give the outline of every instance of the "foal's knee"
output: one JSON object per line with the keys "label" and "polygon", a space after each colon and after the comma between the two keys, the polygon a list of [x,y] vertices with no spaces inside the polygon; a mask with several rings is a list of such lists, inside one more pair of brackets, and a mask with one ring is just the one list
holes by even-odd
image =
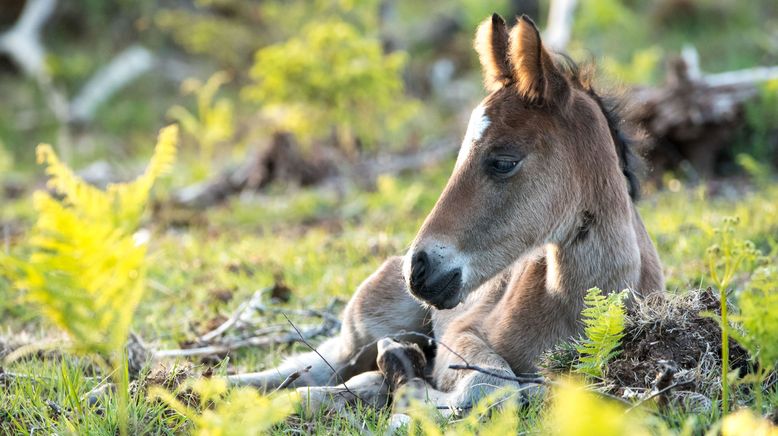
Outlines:
{"label": "foal's knee", "polygon": [[361,283],[347,305],[343,315],[343,325],[341,334],[352,347],[357,348],[387,336],[410,331],[429,333],[430,327],[427,318],[428,310],[424,307],[407,292],[402,272],[402,257],[390,257],[378,269]]}

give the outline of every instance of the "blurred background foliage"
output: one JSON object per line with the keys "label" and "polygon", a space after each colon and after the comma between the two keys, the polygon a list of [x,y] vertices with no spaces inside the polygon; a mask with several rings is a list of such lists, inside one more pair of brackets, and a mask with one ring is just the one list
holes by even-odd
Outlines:
{"label": "blurred background foliage", "polygon": [[[191,180],[199,180],[229,162],[242,159],[244,150],[269,139],[278,130],[294,132],[303,143],[320,142],[342,148],[347,154],[424,148],[433,140],[461,134],[464,109],[481,96],[478,66],[470,43],[475,25],[493,10],[509,17],[526,11],[543,25],[548,11],[548,0],[414,2],[406,0],[262,0],[112,1],[87,0],[59,3],[43,34],[47,68],[55,86],[67,96],[75,95],[91,75],[121,50],[138,43],[155,53],[154,68],[113,96],[88,124],[71,129],[76,152],[69,158],[77,168],[98,159],[125,167],[148,156],[147,144],[155,131],[168,120],[182,121],[187,137],[183,152],[184,168],[191,168]],[[689,43],[697,47],[703,69],[713,72],[778,62],[778,5],[770,0],[755,0],[746,5],[735,0],[582,0],[577,8],[569,51],[576,59],[597,61],[608,84],[654,84],[662,78],[664,61]],[[13,161],[16,172],[27,172],[33,164],[33,146],[39,141],[56,141],[60,127],[38,85],[21,75],[8,58],[0,57],[0,140],[4,162]],[[7,0],[0,10],[0,32],[14,24],[25,0]],[[749,111],[749,122],[763,130],[775,125],[762,126],[764,107]],[[764,153],[773,145],[759,144],[755,153]],[[197,82],[212,84],[199,89]],[[201,93],[194,100],[185,95]],[[775,104],[767,98],[764,108]]]}

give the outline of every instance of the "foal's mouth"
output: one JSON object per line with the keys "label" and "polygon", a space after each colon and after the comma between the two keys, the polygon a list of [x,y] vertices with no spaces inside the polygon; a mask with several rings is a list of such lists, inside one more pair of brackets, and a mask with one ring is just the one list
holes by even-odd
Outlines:
{"label": "foal's mouth", "polygon": [[416,297],[439,310],[451,309],[457,306],[460,302],[460,293],[462,285],[462,276],[460,268],[456,268],[428,283],[416,283],[411,279],[410,287],[411,293]]}

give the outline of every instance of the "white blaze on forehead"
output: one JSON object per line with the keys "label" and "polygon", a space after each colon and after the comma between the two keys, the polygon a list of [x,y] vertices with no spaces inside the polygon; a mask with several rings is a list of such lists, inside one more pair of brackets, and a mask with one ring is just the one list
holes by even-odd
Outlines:
{"label": "white blaze on forehead", "polygon": [[460,149],[456,164],[456,167],[461,166],[464,161],[470,154],[475,143],[481,139],[485,131],[490,124],[490,120],[485,111],[485,107],[482,105],[478,105],[473,111],[470,118],[465,136]]}

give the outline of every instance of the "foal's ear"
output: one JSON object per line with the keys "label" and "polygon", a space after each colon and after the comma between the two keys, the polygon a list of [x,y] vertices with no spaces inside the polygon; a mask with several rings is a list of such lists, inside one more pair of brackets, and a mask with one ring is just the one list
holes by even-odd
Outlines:
{"label": "foal's ear", "polygon": [[554,64],[550,55],[543,46],[538,29],[533,21],[527,15],[522,15],[510,32],[509,45],[510,62],[513,68],[513,77],[516,83],[520,94],[531,101],[538,103],[562,102],[569,94],[569,85],[567,81]]}
{"label": "foal's ear", "polygon": [[495,13],[480,24],[477,30],[474,42],[474,47],[479,56],[483,71],[484,81],[485,88],[489,91],[494,91],[506,85],[512,81],[512,73],[507,56],[508,41],[509,37],[505,22],[501,16]]}

